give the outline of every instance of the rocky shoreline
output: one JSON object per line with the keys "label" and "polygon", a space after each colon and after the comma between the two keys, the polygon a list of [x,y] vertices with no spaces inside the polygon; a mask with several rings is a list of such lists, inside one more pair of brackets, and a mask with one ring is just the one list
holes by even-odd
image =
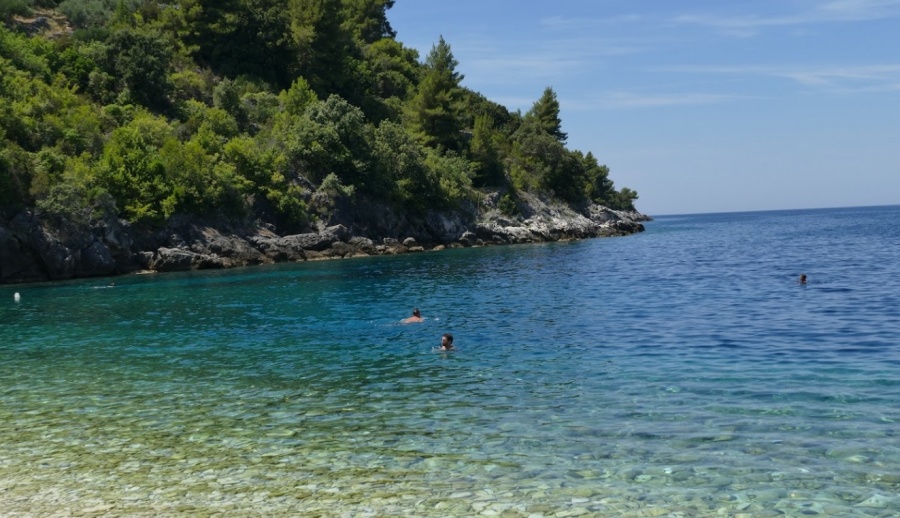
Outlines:
{"label": "rocky shoreline", "polygon": [[35,213],[23,212],[4,223],[0,221],[0,284],[22,283],[152,272],[165,272],[226,268],[255,265],[421,252],[463,247],[543,242],[626,235],[644,231],[642,223],[651,219],[637,212],[616,211],[592,204],[579,211],[529,195],[519,195],[517,217],[505,215],[495,207],[499,194],[487,196],[481,207],[451,212],[430,212],[423,218],[413,220],[395,215],[383,207],[370,207],[364,212],[357,207],[337,212],[315,231],[281,236],[268,225],[237,225],[220,221],[203,221],[188,217],[173,218],[164,229],[153,232],[140,231],[123,221],[110,218],[93,222],[86,228],[63,224],[50,225]]}

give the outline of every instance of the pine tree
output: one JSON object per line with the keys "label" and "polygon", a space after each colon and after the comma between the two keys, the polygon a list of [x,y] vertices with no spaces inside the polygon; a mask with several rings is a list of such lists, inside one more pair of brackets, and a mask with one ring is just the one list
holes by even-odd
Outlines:
{"label": "pine tree", "polygon": [[460,83],[464,77],[456,71],[457,61],[452,54],[449,44],[441,37],[438,43],[433,47],[426,60],[426,73],[418,88],[417,93],[411,101],[408,116],[412,131],[425,145],[453,150],[458,150],[461,143],[460,99],[462,92]]}
{"label": "pine tree", "polygon": [[567,134],[561,131],[560,106],[555,92],[551,87],[547,87],[544,91],[542,96],[533,106],[528,115],[536,117],[544,131],[563,143],[567,140]]}

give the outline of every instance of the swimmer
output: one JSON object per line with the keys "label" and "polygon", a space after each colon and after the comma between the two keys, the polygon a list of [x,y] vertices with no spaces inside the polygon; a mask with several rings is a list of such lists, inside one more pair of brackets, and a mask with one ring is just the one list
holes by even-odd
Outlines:
{"label": "swimmer", "polygon": [[442,335],[440,347],[436,348],[439,350],[445,351],[454,349],[453,342],[453,337],[450,333],[446,333]]}
{"label": "swimmer", "polygon": [[413,311],[412,316],[402,320],[401,323],[410,323],[421,322],[424,320],[421,316],[419,309],[415,308]]}
{"label": "swimmer", "polygon": [[806,284],[807,282],[807,278],[806,274],[801,274],[799,280],[799,284]]}

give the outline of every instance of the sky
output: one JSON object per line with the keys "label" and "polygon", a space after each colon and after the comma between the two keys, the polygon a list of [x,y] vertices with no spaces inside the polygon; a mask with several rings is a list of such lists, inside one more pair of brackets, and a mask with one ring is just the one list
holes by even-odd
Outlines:
{"label": "sky", "polygon": [[465,86],[514,111],[528,112],[549,85],[556,92],[568,148],[593,153],[600,163],[607,165],[616,188],[627,187],[638,191],[637,209],[647,215],[660,215],[900,204],[900,0],[622,0],[397,0],[387,16],[401,43],[419,51],[422,61],[441,37],[449,44]]}

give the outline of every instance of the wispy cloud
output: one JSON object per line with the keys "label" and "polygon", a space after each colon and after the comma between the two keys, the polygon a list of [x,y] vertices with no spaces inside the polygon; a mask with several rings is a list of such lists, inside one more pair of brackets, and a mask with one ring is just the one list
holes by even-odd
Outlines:
{"label": "wispy cloud", "polygon": [[524,42],[512,42],[471,38],[454,47],[454,53],[460,61],[460,71],[467,76],[479,78],[481,82],[496,84],[519,84],[537,79],[543,81],[556,80],[602,69],[611,59],[646,52],[647,48],[640,42],[607,41],[589,36]]}
{"label": "wispy cloud", "polygon": [[717,104],[744,98],[740,96],[705,93],[654,93],[650,94],[619,91],[617,92],[606,92],[593,98],[563,103],[563,107],[575,111],[583,111],[597,109],[643,108]]}
{"label": "wispy cloud", "polygon": [[[831,0],[827,1],[815,0],[802,2],[806,7],[796,11],[782,14],[763,15],[755,14],[725,16],[712,14],[685,14],[673,17],[671,21],[675,24],[705,26],[735,35],[743,36],[755,34],[758,30],[771,27],[789,27],[842,22],[860,22],[900,17],[900,0]],[[793,5],[787,3],[779,5]]]}
{"label": "wispy cloud", "polygon": [[632,24],[642,22],[646,20],[646,16],[635,14],[623,14],[621,15],[606,17],[572,17],[554,16],[541,19],[540,23],[543,27],[561,30],[581,29],[602,26]]}
{"label": "wispy cloud", "polygon": [[462,69],[463,73],[472,76],[477,76],[489,82],[498,84],[519,82],[523,78],[552,78],[570,74],[583,66],[582,61],[576,58],[565,58],[553,55],[530,55],[526,56],[516,55],[501,56],[495,55],[483,58],[468,56]]}
{"label": "wispy cloud", "polygon": [[805,86],[841,93],[887,91],[893,91],[900,82],[900,64],[883,64],[879,65],[818,67],[800,66],[793,67],[789,66],[680,66],[660,68],[656,71],[679,73],[686,73],[720,75],[740,75],[774,77],[790,80]]}
{"label": "wispy cloud", "polygon": [[897,17],[900,13],[900,1],[896,0],[830,0],[819,5],[815,12],[819,13],[824,21],[861,21]]}

